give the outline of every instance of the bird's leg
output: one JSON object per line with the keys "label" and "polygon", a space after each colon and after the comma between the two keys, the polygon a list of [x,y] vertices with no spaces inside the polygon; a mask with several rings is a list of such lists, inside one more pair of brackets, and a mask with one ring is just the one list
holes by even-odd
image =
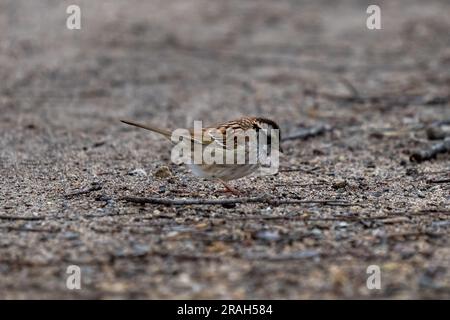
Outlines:
{"label": "bird's leg", "polygon": [[241,195],[241,192],[234,188],[228,184],[223,180],[221,179],[217,179],[224,185],[225,189],[224,191],[226,192],[230,192],[237,196]]}

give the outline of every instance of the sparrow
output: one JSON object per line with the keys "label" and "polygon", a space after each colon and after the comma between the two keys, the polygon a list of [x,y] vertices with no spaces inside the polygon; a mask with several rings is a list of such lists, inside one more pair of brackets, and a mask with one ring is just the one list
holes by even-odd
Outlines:
{"label": "sparrow", "polygon": [[[249,155],[249,150],[248,145],[243,146],[242,142],[246,143],[244,139],[236,139],[240,136],[248,134],[248,130],[254,130],[257,134],[257,152],[260,148],[260,137],[266,138],[261,140],[263,149],[267,152],[271,151],[272,145],[278,147],[278,152],[283,152],[279,143],[281,138],[280,127],[275,121],[266,118],[246,116],[238,119],[219,124],[215,126],[201,128],[201,135],[197,135],[193,128],[186,130],[187,134],[181,135],[190,144],[192,149],[195,144],[200,145],[203,151],[205,147],[212,147],[215,151],[220,149],[233,153],[233,156],[241,150],[245,150],[245,163],[196,163],[192,161],[187,164],[194,175],[211,180],[216,180],[220,182],[225,186],[226,190],[236,195],[241,193],[226,182],[247,176],[255,172],[262,165],[258,161],[254,162],[248,161]],[[175,143],[172,139],[172,135],[175,131],[160,128],[150,125],[145,125],[126,120],[121,120],[123,123],[148,130],[160,134]],[[278,134],[278,140],[275,144],[270,130],[277,130]]]}

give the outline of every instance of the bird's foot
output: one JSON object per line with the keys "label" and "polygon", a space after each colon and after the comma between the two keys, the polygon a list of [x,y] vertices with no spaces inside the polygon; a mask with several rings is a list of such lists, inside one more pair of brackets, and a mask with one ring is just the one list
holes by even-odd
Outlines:
{"label": "bird's foot", "polygon": [[241,196],[242,194],[243,193],[238,190],[234,188],[225,182],[226,181],[220,180],[220,182],[224,185],[225,189],[225,190],[222,191],[225,192],[230,192],[235,195],[237,196]]}

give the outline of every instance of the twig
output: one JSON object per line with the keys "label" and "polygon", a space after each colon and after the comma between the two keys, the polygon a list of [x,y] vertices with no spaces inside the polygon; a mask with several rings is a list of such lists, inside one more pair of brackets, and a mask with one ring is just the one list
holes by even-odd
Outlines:
{"label": "twig", "polygon": [[422,236],[435,237],[440,237],[444,235],[444,234],[439,233],[435,232],[423,231],[414,232],[416,231],[413,231],[409,232],[402,232],[387,234],[386,236],[387,238],[391,238],[404,237],[404,238],[409,237],[417,237]]}
{"label": "twig", "polygon": [[10,226],[2,226],[4,225],[0,226],[0,229],[5,229],[9,231],[29,232],[36,232],[57,233],[61,230],[59,228],[47,229],[33,228],[29,228]]}
{"label": "twig", "polygon": [[155,250],[151,252],[148,255],[159,256],[162,258],[169,258],[183,260],[221,260],[224,258],[219,255],[212,255],[198,254],[178,253],[169,253]]}
{"label": "twig", "polygon": [[450,178],[444,178],[442,179],[429,180],[426,182],[431,183],[438,183],[436,184],[445,183],[450,183]]}
{"label": "twig", "polygon": [[433,121],[430,125],[433,127],[441,126],[450,125],[450,119],[445,119],[443,120],[439,120]]}
{"label": "twig", "polygon": [[[425,216],[423,215],[429,216],[433,214],[439,214],[450,215],[450,210],[442,209],[438,208],[435,208],[431,209],[423,209],[411,214],[412,217],[417,216]],[[400,214],[402,214],[401,211]]]}
{"label": "twig", "polygon": [[45,217],[40,217],[20,216],[2,215],[0,215],[0,220],[25,220],[30,221],[43,220],[44,218]]}
{"label": "twig", "polygon": [[419,172],[423,175],[427,175],[440,174],[445,174],[450,173],[450,170],[443,170],[441,171],[427,171]]}
{"label": "twig", "polygon": [[317,170],[321,168],[319,167],[314,167],[309,169],[297,167],[297,168],[288,167],[284,168],[283,167],[279,169],[279,172],[299,172],[299,171],[307,173],[312,173]]}
{"label": "twig", "polygon": [[304,251],[296,252],[285,254],[280,254],[272,256],[273,255],[261,254],[247,254],[242,257],[249,260],[258,260],[279,261],[302,260],[315,258],[321,256],[321,254],[319,251],[311,250],[306,250]]}
{"label": "twig", "polygon": [[324,217],[320,217],[314,218],[309,215],[308,216],[302,215],[294,215],[289,215],[278,216],[274,215],[244,215],[241,217],[227,217],[226,220],[229,221],[255,220],[292,220],[292,221],[296,220],[312,222],[317,221],[321,222],[326,221],[348,221],[353,222],[370,221],[374,221],[386,219],[391,218],[390,216],[372,217],[368,217],[342,216]]}
{"label": "twig", "polygon": [[[341,102],[356,103],[374,103],[376,104],[381,103],[387,105],[393,105],[404,106],[412,104],[419,105],[440,105],[448,103],[450,97],[446,96],[441,96],[435,97],[430,100],[423,96],[419,95],[402,95],[398,96],[394,95],[372,96],[356,96],[352,94],[350,95],[343,95],[322,91],[318,91],[313,94],[319,97],[324,98],[328,100]],[[307,94],[312,94],[312,90],[307,90],[303,91]],[[351,90],[349,86],[347,86],[349,90]]]}
{"label": "twig", "polygon": [[64,195],[65,198],[69,198],[75,196],[85,194],[87,194],[91,192],[98,191],[102,189],[102,185],[98,183],[93,183],[91,187],[68,193]]}
{"label": "twig", "polygon": [[136,203],[145,204],[178,205],[229,205],[251,203],[265,203],[271,205],[294,204],[319,204],[333,206],[361,206],[361,204],[355,203],[350,203],[345,201],[333,200],[310,200],[288,199],[279,199],[264,197],[247,197],[239,198],[217,199],[168,199],[148,197],[133,197],[128,196],[120,198],[120,200]]}
{"label": "twig", "polygon": [[292,140],[297,139],[303,139],[303,140],[316,136],[321,135],[328,131],[332,130],[331,126],[325,125],[320,125],[315,127],[304,129],[302,129],[294,133],[283,138],[282,137],[282,141]]}
{"label": "twig", "polygon": [[419,162],[421,162],[435,158],[437,154],[441,153],[450,152],[450,137],[447,137],[446,139],[439,143],[435,144],[430,148],[426,150],[420,150],[413,153],[410,157],[410,161]]}
{"label": "twig", "polygon": [[328,100],[335,101],[352,102],[356,102],[360,103],[365,101],[365,98],[359,97],[360,96],[348,95],[341,95],[322,91],[306,89],[305,91],[304,89],[304,93],[307,94],[324,98]]}
{"label": "twig", "polygon": [[[303,183],[305,184],[297,183],[279,183],[281,184],[276,184],[273,186],[278,187],[283,187],[285,188],[286,186],[291,187],[309,187],[318,186],[322,186],[325,184],[319,183]],[[289,172],[291,171],[286,171]]]}

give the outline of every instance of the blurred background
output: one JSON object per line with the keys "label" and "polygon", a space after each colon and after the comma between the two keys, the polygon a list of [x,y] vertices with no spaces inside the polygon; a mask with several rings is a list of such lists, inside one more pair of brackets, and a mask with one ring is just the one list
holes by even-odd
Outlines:
{"label": "blurred background", "polygon": [[[418,164],[410,161],[410,155],[417,149],[428,148],[446,137],[450,115],[450,3],[446,1],[270,1],[216,1],[204,0],[138,1],[98,0],[94,1],[0,0],[0,298],[346,298],[369,297],[398,298],[450,297],[448,233],[449,221],[448,153]],[[181,167],[170,164],[170,146],[158,136],[129,128],[118,121],[122,118],[173,128],[190,127],[195,119],[210,125],[245,115],[266,116],[280,123],[284,136],[321,125],[331,129],[311,138],[287,140],[282,147],[287,151],[280,173],[274,177],[241,179],[236,185],[257,194],[268,192],[281,198],[340,199],[366,205],[361,207],[239,205],[233,208],[195,207],[136,206],[118,200],[121,196],[208,197],[221,187],[198,180]],[[366,289],[366,267],[371,264],[379,264],[384,273],[381,290]],[[73,263],[82,269],[82,290],[66,289],[66,268]],[[380,5],[382,30],[368,30],[366,8],[371,4]],[[74,4],[81,8],[81,30],[69,30],[66,26],[67,6]]]}

